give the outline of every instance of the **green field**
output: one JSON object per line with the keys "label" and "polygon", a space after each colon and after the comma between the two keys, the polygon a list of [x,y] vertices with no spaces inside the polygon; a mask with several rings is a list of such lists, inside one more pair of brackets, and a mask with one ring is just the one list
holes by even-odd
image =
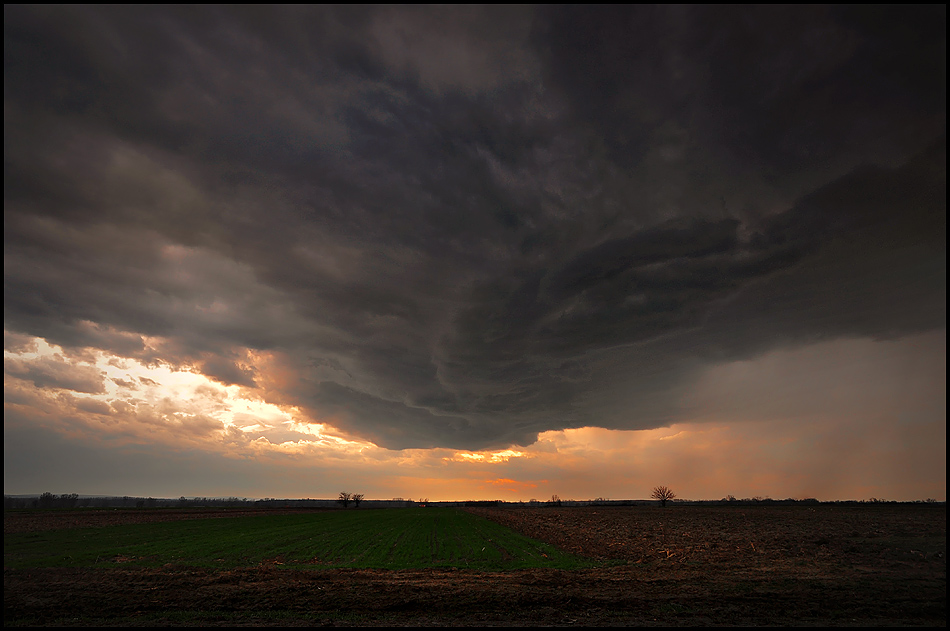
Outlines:
{"label": "green field", "polygon": [[5,535],[4,540],[4,568],[73,567],[114,567],[118,564],[159,567],[169,564],[223,569],[252,566],[264,563],[291,568],[368,568],[385,569],[458,568],[488,570],[535,568],[573,569],[593,566],[592,561],[558,551],[548,544],[533,540],[495,523],[452,508],[333,511],[316,513],[188,520],[97,528],[84,528]]}

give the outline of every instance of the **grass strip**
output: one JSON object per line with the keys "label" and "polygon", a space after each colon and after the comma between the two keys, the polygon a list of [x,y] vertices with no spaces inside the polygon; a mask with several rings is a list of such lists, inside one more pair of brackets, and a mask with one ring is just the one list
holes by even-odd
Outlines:
{"label": "grass strip", "polygon": [[293,568],[339,568],[394,569],[451,568],[493,571],[538,568],[569,569],[592,567],[596,563],[524,536],[491,521],[453,508],[418,508],[338,511],[303,514],[258,516],[178,521],[12,534],[4,536],[4,564],[6,568],[61,567],[112,567],[123,564],[151,567],[174,565],[226,569],[264,564]]}

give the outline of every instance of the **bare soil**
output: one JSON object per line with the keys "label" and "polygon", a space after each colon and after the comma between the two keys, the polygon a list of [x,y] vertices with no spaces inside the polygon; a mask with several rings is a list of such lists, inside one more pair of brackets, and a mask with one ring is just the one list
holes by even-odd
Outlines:
{"label": "bare soil", "polygon": [[[746,626],[946,626],[946,508],[944,504],[840,506],[698,506],[469,509],[523,533],[581,555],[612,562],[609,566],[588,570],[534,570],[493,573],[457,570],[287,570],[271,564],[220,572],[189,567],[85,569],[4,570],[4,626]],[[95,526],[157,520],[234,516],[255,511],[168,510],[5,512],[4,533],[63,527]]]}

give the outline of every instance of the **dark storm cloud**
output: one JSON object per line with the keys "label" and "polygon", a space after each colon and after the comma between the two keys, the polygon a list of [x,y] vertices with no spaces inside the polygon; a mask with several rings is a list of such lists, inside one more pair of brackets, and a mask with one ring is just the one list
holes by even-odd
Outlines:
{"label": "dark storm cloud", "polygon": [[535,32],[550,84],[561,88],[576,116],[600,130],[613,158],[633,167],[653,149],[652,129],[672,120],[699,136],[695,139],[727,159],[751,161],[769,177],[778,180],[800,177],[794,170],[810,172],[846,167],[849,160],[889,160],[943,129],[945,102],[945,8],[939,6],[896,12],[884,7],[806,7],[790,10],[786,7],[649,7],[620,5],[607,7],[558,6],[541,10]]}
{"label": "dark storm cloud", "polygon": [[5,8],[4,323],[14,350],[22,335],[200,370],[221,383],[252,386],[269,380],[247,351],[272,351],[295,377],[265,395],[390,447],[449,445],[469,448],[531,442],[540,431],[585,425],[644,429],[677,419],[683,393],[702,366],[832,337],[894,337],[945,326],[945,8],[402,8]]}

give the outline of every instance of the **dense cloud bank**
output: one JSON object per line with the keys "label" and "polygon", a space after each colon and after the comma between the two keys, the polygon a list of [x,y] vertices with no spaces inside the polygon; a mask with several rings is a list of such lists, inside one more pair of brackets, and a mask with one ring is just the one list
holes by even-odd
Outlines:
{"label": "dense cloud bank", "polygon": [[[571,427],[654,428],[689,416],[689,390],[707,367],[834,338],[894,339],[946,326],[946,7],[600,7],[332,7],[305,8],[8,7],[4,9],[4,321],[6,349],[19,350],[35,335],[76,354],[93,347],[120,356],[196,369],[224,384],[238,384],[384,446],[477,448],[531,443],[541,431]],[[20,379],[94,393],[102,378],[94,374],[68,374],[53,359],[39,366],[5,361],[6,372]]]}

